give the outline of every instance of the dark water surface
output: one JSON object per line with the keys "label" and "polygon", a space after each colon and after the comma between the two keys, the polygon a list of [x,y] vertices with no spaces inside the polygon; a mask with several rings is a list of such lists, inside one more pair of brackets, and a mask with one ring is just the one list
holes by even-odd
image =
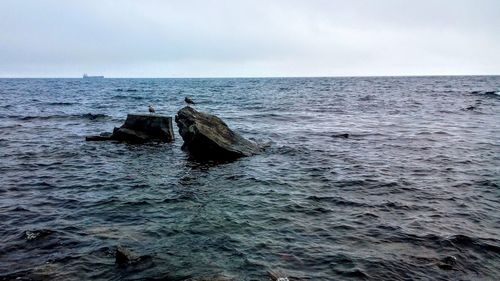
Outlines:
{"label": "dark water surface", "polygon": [[[500,81],[498,77],[230,79],[0,79],[0,279],[43,280],[134,280],[138,279],[183,280],[187,278],[223,274],[241,280],[267,280],[267,270],[281,270],[291,276],[307,280],[498,280],[500,275]],[[159,113],[174,115],[188,95],[198,102],[197,109],[216,114],[242,135],[269,146],[264,154],[221,164],[192,162],[180,148],[182,141],[177,134],[173,144],[132,145],[110,142],[84,142],[85,136],[111,130],[122,123],[127,113],[146,112],[149,104],[155,105]],[[138,255],[148,255],[142,261],[123,268],[115,265],[114,252],[117,245],[123,245]],[[348,139],[338,135],[348,133]]]}

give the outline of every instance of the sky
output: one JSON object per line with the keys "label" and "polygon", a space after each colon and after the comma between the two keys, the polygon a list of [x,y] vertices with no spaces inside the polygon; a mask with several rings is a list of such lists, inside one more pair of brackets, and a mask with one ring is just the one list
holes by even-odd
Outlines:
{"label": "sky", "polygon": [[80,77],[84,73],[109,77],[261,77],[431,75],[500,75],[500,0],[349,0],[198,0],[0,0],[0,77]]}

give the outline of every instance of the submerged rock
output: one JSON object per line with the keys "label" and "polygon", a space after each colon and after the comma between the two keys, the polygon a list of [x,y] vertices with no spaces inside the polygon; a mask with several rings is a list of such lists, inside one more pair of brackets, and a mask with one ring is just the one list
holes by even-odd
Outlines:
{"label": "submerged rock", "polygon": [[94,120],[107,117],[105,114],[98,114],[86,113],[88,114],[84,114],[83,117],[86,118],[90,120]]}
{"label": "submerged rock", "polygon": [[277,271],[268,271],[268,273],[270,280],[275,281],[298,281],[301,279],[293,277],[287,275],[287,274],[280,270],[275,270]]}
{"label": "submerged rock", "polygon": [[49,229],[41,229],[39,230],[28,230],[24,232],[24,237],[27,241],[31,241],[40,239],[50,235],[54,233],[55,232]]}
{"label": "submerged rock", "polygon": [[119,265],[125,265],[131,263],[135,260],[137,259],[137,257],[127,249],[122,246],[117,246],[115,253],[115,263]]}
{"label": "submerged rock", "polygon": [[232,281],[237,280],[234,278],[229,276],[218,274],[220,275],[209,276],[199,277],[195,277],[187,279],[186,281]]}
{"label": "submerged rock", "polygon": [[101,133],[100,135],[92,136],[88,136],[86,137],[86,141],[104,141],[111,140],[112,136],[112,133],[104,132],[106,133]]}
{"label": "submerged rock", "polygon": [[193,156],[197,158],[208,159],[233,159],[241,157],[254,155],[260,153],[261,149],[254,143],[244,138],[230,129],[219,117],[198,111],[188,106],[187,106],[178,111],[175,121],[179,129],[179,132],[184,141],[182,149],[188,152]]}
{"label": "submerged rock", "polygon": [[140,256],[132,252],[126,248],[120,245],[116,247],[115,254],[115,263],[120,266],[123,267],[130,265],[138,266],[139,265],[144,266],[149,264],[153,261],[153,257],[150,255],[142,255]]}
{"label": "submerged rock", "polygon": [[114,140],[135,143],[143,143],[151,141],[166,142],[170,142],[174,140],[174,136],[172,122],[172,118],[156,114],[129,114],[124,124],[120,127],[114,129],[113,133],[103,133],[99,135],[86,137],[86,141],[97,141]]}
{"label": "submerged rock", "polygon": [[454,256],[447,256],[443,258],[437,263],[437,265],[438,267],[444,270],[451,270],[456,266],[457,262],[457,258]]}

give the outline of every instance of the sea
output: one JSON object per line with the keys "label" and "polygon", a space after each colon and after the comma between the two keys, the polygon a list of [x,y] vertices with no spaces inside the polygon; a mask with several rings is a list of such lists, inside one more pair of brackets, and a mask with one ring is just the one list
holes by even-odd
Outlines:
{"label": "sea", "polygon": [[[500,280],[500,76],[424,77],[243,78],[195,79],[0,79],[0,280],[278,280],[333,280]],[[84,137],[110,131],[123,123],[128,113],[148,113],[148,105],[154,105],[157,113],[173,117],[183,107],[186,95],[196,102],[194,109],[219,116],[235,131],[265,148],[264,153],[228,162],[197,161],[181,150],[183,141],[174,122],[175,141],[171,143],[132,144],[113,142],[87,142]],[[116,247],[124,247],[135,257],[129,265],[115,264]]]}

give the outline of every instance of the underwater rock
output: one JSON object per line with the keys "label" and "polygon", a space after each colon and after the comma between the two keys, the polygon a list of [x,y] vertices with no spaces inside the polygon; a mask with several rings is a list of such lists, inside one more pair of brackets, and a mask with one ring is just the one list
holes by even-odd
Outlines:
{"label": "underwater rock", "polygon": [[90,120],[94,120],[107,117],[105,114],[98,114],[86,113],[88,114],[84,114],[83,117],[86,118]]}
{"label": "underwater rock", "polygon": [[170,142],[174,140],[174,136],[172,123],[172,119],[171,117],[154,114],[128,114],[126,121],[121,127],[114,129],[112,134],[108,133],[103,133],[96,136],[87,136],[86,141],[97,141],[114,140],[135,143],[143,143],[151,141],[166,142]]}
{"label": "underwater rock", "polygon": [[188,106],[187,106],[178,111],[175,121],[179,129],[179,132],[184,141],[182,149],[188,152],[194,157],[204,159],[220,160],[233,159],[241,157],[254,155],[261,152],[261,148],[254,143],[244,138],[230,129],[225,122],[218,117],[207,113],[199,112]]}
{"label": "underwater rock", "polygon": [[104,141],[111,140],[112,136],[112,133],[104,132],[99,135],[93,136],[88,136],[86,137],[86,141]]}
{"label": "underwater rock", "polygon": [[445,270],[451,270],[457,263],[457,258],[454,256],[446,256],[437,263],[437,266],[442,269]]}
{"label": "underwater rock", "polygon": [[36,240],[50,235],[55,232],[49,229],[41,229],[39,230],[28,230],[24,232],[24,237],[27,241],[31,241]]}
{"label": "underwater rock", "polygon": [[225,275],[214,275],[214,276],[196,277],[190,278],[185,281],[230,281],[237,280],[233,278]]}
{"label": "underwater rock", "polygon": [[299,281],[300,279],[295,277],[291,277],[279,270],[275,271],[268,271],[268,274],[270,278],[270,280],[275,281]]}
{"label": "underwater rock", "polygon": [[119,265],[125,265],[131,263],[138,258],[136,256],[131,252],[127,249],[122,246],[117,246],[115,253],[115,263]]}
{"label": "underwater rock", "polygon": [[130,264],[136,265],[145,263],[145,261],[147,265],[147,262],[151,263],[153,258],[151,255],[143,255],[139,256],[124,247],[120,245],[116,247],[115,254],[115,263],[120,266],[126,266]]}

